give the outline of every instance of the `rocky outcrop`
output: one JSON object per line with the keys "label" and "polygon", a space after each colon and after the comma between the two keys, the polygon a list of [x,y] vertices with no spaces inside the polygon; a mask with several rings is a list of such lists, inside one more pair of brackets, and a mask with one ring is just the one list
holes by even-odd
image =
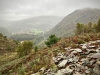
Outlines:
{"label": "rocky outcrop", "polygon": [[[79,46],[81,47],[73,49],[68,47],[69,48],[65,48],[65,50],[66,52],[59,53],[57,56],[52,58],[52,59],[57,67],[58,67],[58,69],[55,73],[52,69],[52,68],[48,70],[42,68],[41,71],[43,75],[100,75],[100,40],[96,40],[98,41],[89,41],[91,42],[84,44],[80,44]],[[42,75],[38,72],[35,74],[31,74],[34,75]]]}

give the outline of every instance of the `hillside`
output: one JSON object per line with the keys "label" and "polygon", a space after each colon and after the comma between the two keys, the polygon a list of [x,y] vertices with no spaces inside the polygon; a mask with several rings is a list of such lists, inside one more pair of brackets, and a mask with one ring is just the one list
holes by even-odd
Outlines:
{"label": "hillside", "polygon": [[11,39],[9,39],[5,36],[3,36],[0,32],[0,66],[9,62],[13,60],[15,60],[16,56],[16,51],[15,51],[18,45],[18,42]]}
{"label": "hillside", "polygon": [[11,33],[4,27],[0,27],[0,33],[1,33],[6,36],[10,35]]}
{"label": "hillside", "polygon": [[58,23],[55,27],[45,34],[47,36],[52,35],[50,34],[55,34],[60,37],[64,37],[69,36],[74,34],[75,27],[78,22],[84,24],[86,24],[90,22],[94,23],[98,22],[97,21],[100,17],[100,9],[92,8],[86,8],[82,9],[76,10],[67,16],[63,18],[61,22]]}
{"label": "hillside", "polygon": [[[54,53],[50,56],[52,56],[51,61],[49,64],[51,65],[49,69],[44,66],[41,68],[35,73],[31,74],[32,75],[43,75],[41,74],[46,75],[100,75],[100,39],[99,41],[100,37],[100,34],[84,34],[86,35],[81,35],[68,38],[66,38],[62,40],[55,45],[55,48],[52,49],[52,53]],[[85,41],[85,43],[81,43],[83,42],[80,43],[80,40],[83,41]],[[99,35],[99,37],[96,36]],[[58,49],[56,48],[59,47]],[[56,52],[58,51],[59,53]],[[56,55],[54,54],[57,53]],[[90,40],[91,38],[91,42]]]}
{"label": "hillside", "polygon": [[5,36],[3,36],[0,32],[0,54],[3,54],[7,52],[14,51],[15,51],[15,50],[17,46],[17,41],[15,41],[11,39],[9,39]]}
{"label": "hillside", "polygon": [[[1,66],[0,69],[1,74],[14,75],[45,75],[43,74],[48,75],[50,74],[55,75],[61,75],[65,74],[78,75],[95,75],[100,74],[98,66],[100,65],[100,55],[98,55],[100,51],[100,33],[96,34],[87,34],[76,36],[66,38],[62,39],[56,44],[51,48],[45,48],[40,50],[36,52],[32,52],[32,53],[26,56],[19,58],[16,59],[12,61],[7,63],[7,64]],[[82,42],[83,40],[84,42],[84,43]]]}
{"label": "hillside", "polygon": [[54,27],[57,23],[61,21],[62,18],[61,17],[51,16],[41,16],[37,17],[33,17],[21,20],[9,22],[11,23],[5,27],[11,32],[14,33],[30,33],[30,32],[34,33],[38,33],[47,31]]}
{"label": "hillside", "polygon": [[0,27],[6,27],[13,21],[4,20],[0,20]]}

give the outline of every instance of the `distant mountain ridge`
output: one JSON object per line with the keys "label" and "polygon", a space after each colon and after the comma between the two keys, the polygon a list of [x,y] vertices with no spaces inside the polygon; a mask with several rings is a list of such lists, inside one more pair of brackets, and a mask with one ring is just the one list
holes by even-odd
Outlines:
{"label": "distant mountain ridge", "polygon": [[85,9],[80,9],[76,10],[67,16],[63,18],[61,22],[58,23],[55,27],[45,34],[45,36],[48,36],[52,34],[55,34],[60,37],[64,37],[69,36],[74,34],[75,27],[77,23],[81,23],[86,24],[89,22],[96,23],[100,17],[100,9],[94,8],[83,8]]}
{"label": "distant mountain ridge", "polygon": [[0,33],[1,33],[5,36],[11,35],[10,34],[10,33],[6,28],[2,27],[0,27]]}
{"label": "distant mountain ridge", "polygon": [[49,30],[54,27],[57,23],[61,21],[62,18],[61,17],[53,16],[40,16],[36,17],[33,17],[21,20],[11,22],[7,27],[7,28],[9,31],[14,33],[22,31],[27,31],[25,32],[29,31],[28,32],[32,29],[36,29],[45,30],[43,31]]}

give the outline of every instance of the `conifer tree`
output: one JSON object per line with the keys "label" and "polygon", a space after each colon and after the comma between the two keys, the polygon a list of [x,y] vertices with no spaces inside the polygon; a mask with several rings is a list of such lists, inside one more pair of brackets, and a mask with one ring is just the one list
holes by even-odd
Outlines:
{"label": "conifer tree", "polygon": [[58,40],[59,40],[61,39],[55,36],[56,35],[53,35],[49,36],[49,37],[45,43],[48,47],[50,47],[54,44],[58,42]]}

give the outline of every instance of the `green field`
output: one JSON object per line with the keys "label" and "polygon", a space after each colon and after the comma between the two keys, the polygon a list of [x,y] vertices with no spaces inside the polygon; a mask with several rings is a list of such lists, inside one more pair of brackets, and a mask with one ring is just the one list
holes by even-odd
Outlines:
{"label": "green field", "polygon": [[44,32],[43,30],[35,29],[31,29],[30,31],[36,35]]}

